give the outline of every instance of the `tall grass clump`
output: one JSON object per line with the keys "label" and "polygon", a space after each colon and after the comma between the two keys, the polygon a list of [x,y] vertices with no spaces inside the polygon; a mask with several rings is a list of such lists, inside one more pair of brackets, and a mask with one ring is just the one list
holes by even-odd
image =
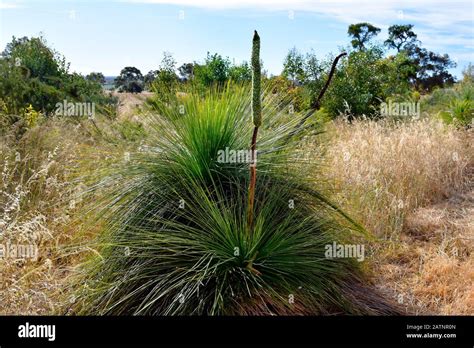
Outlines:
{"label": "tall grass clump", "polygon": [[258,169],[253,230],[249,231],[247,211],[248,163],[218,161],[220,150],[247,150],[252,129],[249,88],[229,85],[224,90],[212,91],[204,98],[190,94],[181,109],[169,108],[163,116],[149,115],[145,123],[150,135],[139,150],[95,173],[93,190],[103,197],[92,205],[105,229],[93,249],[97,251],[81,268],[73,311],[83,314],[214,315],[218,314],[373,313],[387,310],[362,290],[362,275],[356,261],[344,258],[334,259],[325,258],[325,246],[335,241],[343,243],[360,234],[360,228],[327,200],[308,175],[314,173],[306,168],[315,164],[304,160],[304,149],[299,149],[297,142],[288,142],[288,135],[299,121],[301,116],[296,115],[288,121],[288,115],[266,95],[263,100],[261,135],[258,142]]}
{"label": "tall grass clump", "polygon": [[[57,295],[63,288],[62,282],[67,271],[68,260],[62,257],[60,245],[69,242],[72,228],[71,217],[77,207],[71,204],[79,188],[74,186],[68,181],[68,177],[75,163],[75,150],[78,143],[86,137],[65,120],[47,120],[41,124],[27,130],[20,139],[16,139],[16,130],[12,129],[6,136],[0,138],[0,243],[3,253],[0,251],[0,297],[2,301],[0,315],[40,315],[51,314],[62,306]],[[21,246],[29,249],[30,254],[13,256],[5,253],[9,246]]]}

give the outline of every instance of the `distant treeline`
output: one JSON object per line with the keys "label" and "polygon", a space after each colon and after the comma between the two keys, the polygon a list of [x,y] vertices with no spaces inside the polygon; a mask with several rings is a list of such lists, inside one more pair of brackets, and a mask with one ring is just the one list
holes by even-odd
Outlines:
{"label": "distant treeline", "polygon": [[[99,112],[113,116],[117,100],[104,90],[114,89],[120,92],[136,93],[146,90],[155,92],[154,104],[164,103],[169,104],[176,100],[177,93],[191,89],[204,92],[212,86],[219,86],[231,81],[245,84],[253,78],[248,61],[235,64],[228,58],[216,53],[208,53],[204,60],[185,63],[178,67],[171,53],[165,52],[159,67],[144,74],[136,67],[125,67],[117,77],[105,76],[99,72],[92,72],[86,76],[69,72],[69,64],[63,56],[49,47],[45,39],[41,37],[14,38],[6,46],[0,57],[0,111],[4,116],[1,124],[10,124],[22,119],[29,109],[47,115],[52,113],[57,102],[64,100],[95,103]],[[349,25],[348,34],[350,41],[344,50],[347,54],[338,65],[332,83],[320,106],[331,116],[346,112],[357,115],[373,115],[381,102],[390,99],[417,100],[421,94],[452,84],[455,80],[448,70],[456,65],[448,55],[432,52],[423,47],[411,25],[391,25],[388,30],[388,36],[383,43],[374,41],[381,30],[367,22]],[[262,76],[263,82],[274,93],[291,100],[296,111],[307,109],[312,104],[317,93],[323,86],[335,54],[329,54],[323,59],[318,58],[314,49],[304,54],[292,47],[284,59],[282,73],[277,76],[270,76],[263,67]]]}

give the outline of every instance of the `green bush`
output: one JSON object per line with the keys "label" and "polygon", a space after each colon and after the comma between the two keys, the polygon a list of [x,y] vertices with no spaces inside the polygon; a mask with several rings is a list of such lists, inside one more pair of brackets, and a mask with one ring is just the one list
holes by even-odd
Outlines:
{"label": "green bush", "polygon": [[274,95],[275,99],[281,107],[291,107],[295,112],[299,112],[308,109],[311,97],[313,95],[313,91],[303,86],[295,86],[292,81],[282,76],[273,76],[268,79],[265,84],[265,88]]}
{"label": "green bush", "polygon": [[214,84],[224,84],[229,77],[229,70],[231,66],[231,62],[228,58],[224,58],[220,55],[216,53],[212,55],[208,51],[204,64],[200,65],[195,63],[194,70],[194,79],[196,83],[208,87]]}
{"label": "green bush", "polygon": [[116,99],[104,93],[100,82],[90,79],[78,74],[68,72],[68,65],[63,57],[47,46],[46,42],[43,37],[35,38],[25,38],[19,39],[13,38],[12,42],[8,44],[0,59],[0,98],[7,111],[2,117],[2,125],[6,127],[24,118],[26,110],[30,105],[35,110],[47,116],[52,115],[56,109],[56,103],[62,103],[65,99],[69,102],[84,102],[95,103],[98,111],[113,109],[117,103]]}
{"label": "green bush", "polygon": [[[322,106],[332,115],[335,116],[341,113],[349,113],[353,116],[363,116],[374,117],[378,116],[380,108],[380,103],[388,98],[393,98],[408,95],[410,91],[409,83],[407,77],[408,73],[401,68],[405,65],[405,60],[401,55],[394,58],[383,58],[383,51],[375,47],[361,51],[351,52],[348,57],[343,59],[337,69],[332,82],[322,102]],[[328,76],[324,76],[324,81]]]}
{"label": "green bush", "polygon": [[444,111],[440,112],[440,116],[446,123],[464,127],[473,127],[474,111],[474,101],[465,99],[454,99],[451,103],[448,111]]}
{"label": "green bush", "polygon": [[472,127],[473,122],[474,104],[474,84],[465,81],[448,88],[440,88],[435,90],[429,95],[422,99],[421,108],[424,113],[433,114],[438,114],[443,121],[447,123],[462,127]]}

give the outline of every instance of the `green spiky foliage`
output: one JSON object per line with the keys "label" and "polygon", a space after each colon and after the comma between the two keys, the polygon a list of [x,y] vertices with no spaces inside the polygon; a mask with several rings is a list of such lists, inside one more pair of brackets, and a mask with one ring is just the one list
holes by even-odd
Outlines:
{"label": "green spiky foliage", "polygon": [[453,99],[449,105],[448,111],[441,111],[439,114],[442,120],[448,124],[453,124],[460,127],[464,127],[468,128],[473,126],[474,114],[474,102],[469,99]]}
{"label": "green spiky foliage", "polygon": [[324,183],[315,179],[318,157],[295,141],[287,142],[288,135],[303,116],[293,114],[290,118],[281,105],[277,105],[271,93],[264,93],[262,112],[264,116],[258,145],[260,150],[254,227],[252,233],[248,233],[246,201],[248,182],[248,163],[224,163],[218,161],[220,149],[247,149],[253,126],[250,117],[251,100],[249,87],[227,85],[223,90],[211,91],[204,97],[190,94],[183,103],[185,114],[172,107],[162,116],[150,115],[145,123],[149,135],[144,146],[130,154],[130,161],[119,161],[96,172],[94,191],[104,197],[91,206],[104,228],[96,245],[91,246],[96,252],[87,260],[77,281],[77,300],[71,308],[77,314],[142,315],[196,315],[368,313],[381,312],[369,303],[367,289],[361,290],[362,276],[357,262],[351,259],[325,257],[325,246],[334,242],[344,242],[361,231],[353,222],[325,198]]}

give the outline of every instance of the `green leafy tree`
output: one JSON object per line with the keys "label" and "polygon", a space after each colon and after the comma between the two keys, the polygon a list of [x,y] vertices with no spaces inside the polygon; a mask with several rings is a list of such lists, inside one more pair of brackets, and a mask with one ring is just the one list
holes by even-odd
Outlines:
{"label": "green leafy tree", "polygon": [[158,76],[159,74],[159,70],[150,70],[144,77],[144,83],[145,89],[150,89],[153,83]]}
{"label": "green leafy tree", "polygon": [[384,43],[387,47],[395,49],[399,52],[403,49],[404,46],[408,45],[412,45],[416,44],[417,40],[417,35],[413,31],[413,24],[408,24],[406,25],[393,25],[388,28],[389,37]]}
{"label": "green leafy tree", "polygon": [[379,33],[381,29],[376,27],[369,23],[363,22],[365,23],[351,24],[348,29],[348,35],[352,38],[351,43],[354,49],[363,50],[366,48],[366,44]]}
{"label": "green leafy tree", "polygon": [[72,102],[88,102],[95,103],[98,110],[113,102],[113,98],[104,94],[100,81],[103,76],[93,73],[86,77],[76,73],[69,73],[67,64],[64,57],[49,47],[43,37],[25,37],[18,39],[14,37],[2,53],[0,59],[0,99],[5,111],[0,122],[3,126],[18,122],[31,126],[37,122],[30,122],[31,115],[39,113],[49,117],[56,109],[56,104],[66,99]]}
{"label": "green leafy tree", "polygon": [[21,119],[30,105],[35,110],[45,113],[51,112],[57,102],[65,98],[66,94],[64,88],[67,83],[67,65],[63,57],[47,46],[46,40],[42,36],[30,38],[26,37],[18,38],[13,37],[11,42],[7,44],[1,55],[0,63],[0,98],[5,104],[11,117],[10,121],[15,122]]}
{"label": "green leafy tree", "polygon": [[463,82],[468,83],[474,83],[474,65],[471,63],[469,63],[467,67],[462,71],[463,77]]}
{"label": "green leafy tree", "polygon": [[398,58],[405,61],[402,66],[403,70],[401,75],[409,80],[415,88],[425,91],[430,91],[436,86],[441,87],[454,83],[454,77],[449,73],[448,69],[455,67],[455,63],[451,60],[447,54],[440,54],[433,52],[421,47],[421,42],[417,40],[417,36],[413,29],[413,25],[408,24],[406,25],[393,25],[388,28],[389,36],[384,43],[387,47],[396,49],[399,55],[403,54],[403,58]]}
{"label": "green leafy tree", "polygon": [[177,80],[178,78],[175,71],[176,69],[176,62],[173,56],[169,52],[165,52],[164,51],[162,60],[159,68],[159,72],[157,76],[157,77],[161,83],[168,84],[174,84]]}
{"label": "green leafy tree", "polygon": [[[325,81],[323,78],[330,67],[329,62],[323,62],[318,59],[314,51],[312,50],[306,54],[305,65],[305,80],[304,84],[307,91],[306,96],[308,98],[307,103],[312,104],[315,99],[318,96],[319,92],[323,87]],[[304,92],[300,99],[305,99]],[[300,105],[305,103],[304,101],[300,101]]]}
{"label": "green leafy tree", "polygon": [[418,90],[429,91],[436,87],[443,87],[451,84],[455,82],[454,76],[447,70],[456,67],[456,64],[450,58],[448,54],[439,54],[415,45],[407,49],[406,52],[409,56],[416,72],[411,80]]}
{"label": "green leafy tree", "polygon": [[86,77],[87,80],[96,82],[102,85],[106,83],[106,81],[105,77],[102,73],[98,72],[93,72],[89,74]]}
{"label": "green leafy tree", "polygon": [[226,82],[229,76],[229,70],[231,66],[231,62],[228,58],[224,58],[220,55],[216,53],[212,55],[208,51],[205,61],[204,65],[194,64],[194,75],[197,83],[205,86],[209,86],[215,84],[219,84],[221,85]]}
{"label": "green leafy tree", "polygon": [[228,74],[230,79],[237,82],[250,81],[252,77],[252,71],[248,62],[244,61],[242,64],[238,65],[233,65],[229,68],[229,72]]}
{"label": "green leafy tree", "polygon": [[304,68],[304,75],[307,81],[315,81],[320,80],[325,70],[325,66],[324,68],[321,63],[317,57],[315,52],[312,50],[306,54]]}
{"label": "green leafy tree", "polygon": [[164,52],[162,60],[159,69],[156,73],[156,77],[152,84],[152,89],[155,93],[157,97],[160,102],[169,103],[176,100],[176,96],[178,77],[175,72],[176,68],[176,62],[172,55],[168,52]]}
{"label": "green leafy tree", "polygon": [[303,55],[294,47],[288,52],[284,60],[282,75],[292,81],[294,85],[301,83],[305,80],[305,60]]}
{"label": "green leafy tree", "polygon": [[380,47],[376,46],[364,50],[351,52],[342,62],[336,72],[331,86],[328,90],[322,102],[322,107],[328,111],[330,115],[335,116],[341,113],[348,113],[350,118],[365,115],[369,117],[375,117],[379,112],[380,102],[397,95],[404,95],[409,92],[409,87],[408,80],[400,76],[400,66],[407,62],[400,58],[384,58],[384,50]]}
{"label": "green leafy tree", "polygon": [[138,68],[132,67],[126,67],[121,70],[120,74],[115,80],[115,86],[120,92],[124,92],[139,93],[143,91],[144,85],[144,79],[142,74]]}
{"label": "green leafy tree", "polygon": [[416,68],[407,54],[403,50],[396,55],[388,57],[380,60],[379,65],[379,71],[382,75],[382,89],[386,95],[406,95],[412,86],[409,79],[416,74]]}
{"label": "green leafy tree", "polygon": [[97,102],[99,101],[97,97],[101,95],[102,86],[99,81],[92,79],[85,78],[81,75],[77,73],[72,73],[65,78],[65,82],[63,88],[67,95],[71,97],[76,100],[82,101],[93,102]]}
{"label": "green leafy tree", "polygon": [[[40,90],[34,90],[34,86],[31,79],[26,76],[24,71],[20,67],[16,66],[10,61],[6,59],[0,59],[0,98],[4,107],[2,118],[2,126],[8,125],[17,121],[20,117],[20,115],[25,108],[31,104],[35,110],[44,110],[46,105],[37,103],[38,98],[34,97],[36,92],[37,95],[41,95]],[[35,79],[37,85],[45,85],[36,79]],[[3,120],[6,116],[9,120]]]}
{"label": "green leafy tree", "polygon": [[40,81],[58,85],[60,78],[67,73],[69,65],[65,61],[64,57],[62,57],[55,51],[48,47],[46,40],[42,36],[29,38],[27,37],[19,38],[13,37],[11,42],[7,44],[5,49],[2,53],[2,58],[6,59],[16,66],[25,70],[25,74],[31,78],[38,78]]}
{"label": "green leafy tree", "polygon": [[192,63],[185,63],[178,68],[179,76],[180,74],[180,79],[185,82],[190,80],[193,78],[194,64]]}

